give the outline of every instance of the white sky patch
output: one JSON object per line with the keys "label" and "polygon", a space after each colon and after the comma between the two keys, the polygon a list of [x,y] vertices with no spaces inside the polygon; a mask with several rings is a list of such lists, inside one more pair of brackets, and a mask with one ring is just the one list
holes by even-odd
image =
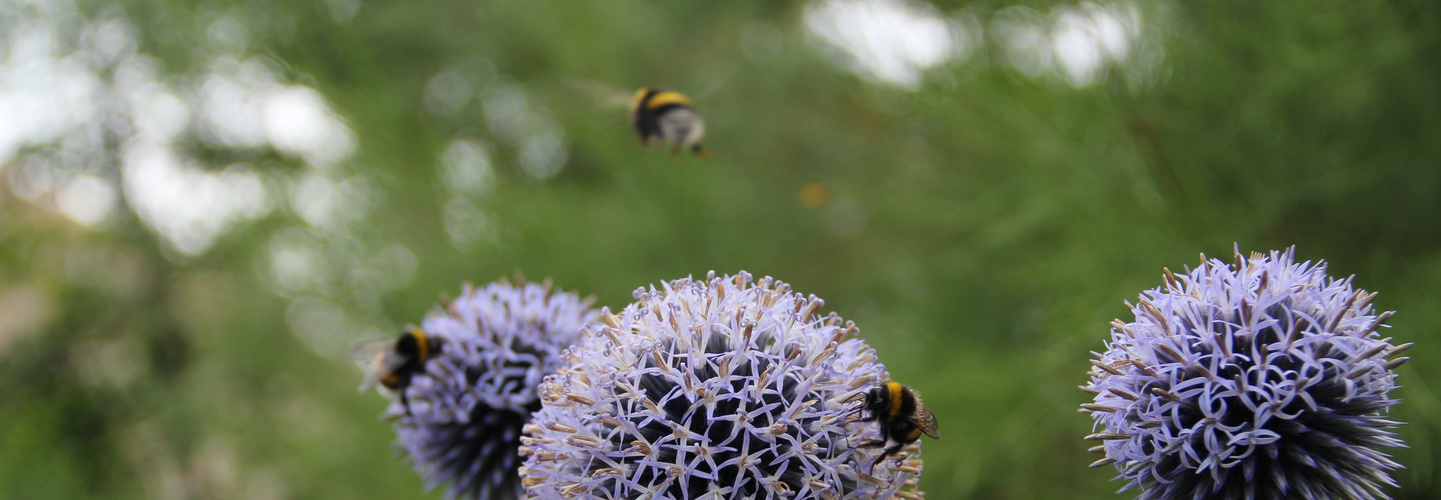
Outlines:
{"label": "white sky patch", "polygon": [[[271,150],[299,160],[302,166],[326,170],[352,156],[357,143],[353,133],[313,87],[288,83],[271,60],[244,56],[250,34],[238,11],[225,14],[208,26],[206,42],[196,53],[210,57],[198,66],[203,72],[190,76],[165,74],[156,60],[141,52],[138,31],[126,18],[114,14],[88,20],[72,1],[59,0],[22,6],[0,5],[0,163],[12,190],[22,199],[58,212],[82,226],[99,227],[124,200],[145,225],[182,256],[202,253],[234,225],[266,215],[271,208],[270,182],[247,165],[206,164],[190,155],[184,144],[197,138],[218,149]],[[306,205],[296,211],[310,223],[326,223],[367,213],[364,182],[334,181],[338,208]],[[282,190],[293,178],[277,176]],[[300,192],[315,186],[298,186]]]}
{"label": "white sky patch", "polygon": [[835,50],[842,64],[865,77],[910,90],[921,88],[926,70],[966,58],[987,40],[994,44],[999,62],[1033,78],[1055,78],[1079,89],[1096,84],[1116,69],[1123,70],[1129,84],[1151,82],[1161,59],[1159,44],[1143,42],[1143,21],[1140,7],[1128,0],[1100,3],[1087,2],[1059,6],[1046,13],[1022,6],[1003,7],[991,16],[989,26],[982,26],[974,15],[958,12],[946,17],[928,4],[915,0],[815,0],[805,9],[804,24],[810,37]]}
{"label": "white sky patch", "polygon": [[925,70],[966,54],[970,48],[963,45],[960,26],[944,18],[931,5],[903,0],[822,0],[808,5],[805,14],[805,26],[811,35],[842,52],[848,66],[863,75],[908,89],[919,89]]}
{"label": "white sky patch", "polygon": [[0,62],[0,165],[10,161],[21,147],[55,141],[68,130],[92,121],[98,113],[98,99],[103,87],[97,76],[82,57],[75,54],[62,54],[58,44],[60,35],[55,27],[37,23],[20,25],[8,33],[0,47],[8,48]]}
{"label": "white sky patch", "polygon": [[176,249],[187,255],[195,255],[203,252],[234,223],[259,217],[269,211],[270,206],[264,181],[259,175],[243,165],[230,166],[216,173],[195,165],[188,165],[181,156],[163,146],[136,143],[127,148],[122,161],[123,183],[127,199],[142,221]]}
{"label": "white sky patch", "polygon": [[355,140],[350,130],[331,112],[318,92],[306,86],[291,85],[274,89],[266,96],[263,109],[264,129],[271,145],[281,151],[304,158],[310,164],[321,167],[330,166],[351,155],[355,145]]}
{"label": "white sky patch", "polygon": [[1067,81],[1076,86],[1083,86],[1097,79],[1106,61],[1102,48],[1094,35],[1094,26],[1089,17],[1073,9],[1066,9],[1058,12],[1055,21],[1055,26],[1051,38],[1052,48],[1057,66]]}
{"label": "white sky patch", "polygon": [[1141,34],[1142,19],[1139,9],[1133,4],[1121,2],[1104,6],[1087,2],[1076,6],[1059,6],[1046,15],[1026,7],[1009,7],[998,12],[991,21],[991,37],[1000,47],[1004,60],[1017,70],[1032,77],[1054,75],[1076,88],[1086,87],[1101,81],[1109,68],[1125,66],[1132,59]]}
{"label": "white sky patch", "polygon": [[106,219],[114,206],[117,197],[114,186],[108,181],[89,175],[80,175],[67,182],[56,194],[56,204],[59,211],[72,220],[87,227],[95,227]]}
{"label": "white sky patch", "polygon": [[174,140],[190,126],[192,108],[188,102],[166,89],[158,85],[152,85],[147,88],[132,95],[131,104],[134,114],[134,124],[137,134],[144,139],[156,142],[169,142]]}
{"label": "white sky patch", "polygon": [[[190,55],[198,61],[190,73],[172,74],[144,51],[139,29],[115,9],[101,9],[102,16],[88,19],[73,0],[49,0],[20,4],[0,2],[0,179],[22,200],[57,212],[83,226],[102,227],[117,209],[129,208],[166,247],[169,258],[202,255],[230,230],[271,213],[277,201],[289,204],[299,223],[273,233],[265,272],[276,291],[294,301],[286,316],[292,331],[318,352],[335,353],[352,343],[358,331],[376,335],[396,328],[379,312],[382,296],[408,285],[417,270],[418,260],[405,246],[365,236],[362,224],[382,194],[367,179],[342,167],[356,150],[357,137],[317,89],[290,81],[275,60],[250,56],[252,29],[240,7],[215,19]],[[534,137],[564,137],[554,119],[521,98],[512,147]],[[489,169],[483,147],[479,155],[458,155],[467,189],[488,189]],[[295,174],[263,173],[245,158],[268,157],[272,152],[295,160]],[[350,21],[360,8],[360,0],[325,0],[325,8],[335,22]],[[476,82],[486,82],[494,69],[483,61],[455,66]],[[217,161],[189,152],[197,146],[240,160]],[[553,168],[554,160],[533,152],[541,167]],[[464,106],[470,99],[449,95],[450,106]]]}
{"label": "white sky patch", "polygon": [[1090,34],[1099,45],[1104,55],[1115,60],[1124,60],[1129,57],[1134,40],[1139,36],[1140,20],[1140,12],[1131,4],[1119,4],[1106,9],[1094,4],[1083,4],[1083,10],[1090,14]]}
{"label": "white sky patch", "polygon": [[256,60],[242,61],[224,58],[212,62],[212,69],[201,81],[198,98],[199,115],[209,139],[225,146],[243,148],[261,147],[266,141],[263,110],[265,99],[270,90],[279,85],[278,79],[268,67]]}
{"label": "white sky patch", "polygon": [[269,146],[319,167],[328,167],[350,156],[356,146],[353,134],[331,110],[318,92],[308,86],[283,84],[273,68],[260,59],[239,60],[224,58],[213,61],[211,72],[203,78],[199,94],[200,114],[211,139],[223,145],[235,147],[254,147]]}

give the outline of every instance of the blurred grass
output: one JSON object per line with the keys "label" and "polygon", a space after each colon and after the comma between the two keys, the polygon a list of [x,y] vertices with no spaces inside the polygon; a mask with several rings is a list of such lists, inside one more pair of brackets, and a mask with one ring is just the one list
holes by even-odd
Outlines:
{"label": "blurred grass", "polygon": [[[1160,284],[1160,269],[1195,265],[1198,255],[1297,247],[1300,260],[1328,260],[1331,274],[1380,293],[1378,307],[1398,310],[1389,335],[1416,345],[1399,381],[1401,438],[1398,499],[1436,497],[1441,407],[1437,397],[1441,282],[1441,100],[1441,8],[1432,2],[1332,1],[1157,3],[1141,8],[1165,50],[1159,83],[1131,89],[1118,69],[1095,86],[1076,89],[1055,78],[1032,78],[1005,67],[993,39],[966,60],[932,71],[922,89],[910,93],[858,78],[828,61],[799,25],[804,4],[502,1],[362,4],[354,19],[340,24],[325,16],[326,3],[130,1],[116,6],[81,4],[90,13],[119,8],[142,30],[142,47],[177,75],[200,70],[204,60],[192,47],[220,13],[237,13],[251,29],[250,52],[273,58],[292,79],[318,88],[358,136],[358,152],[343,168],[369,178],[382,195],[348,242],[372,246],[402,243],[419,263],[408,286],[383,296],[376,314],[396,325],[418,321],[441,295],[522,270],[620,309],[637,286],[713,270],[775,276],[855,322],[897,379],[917,387],[942,423],[946,440],[926,443],[924,488],[932,498],[1117,498],[1111,472],[1085,468],[1089,419],[1075,413],[1090,350],[1101,350],[1110,319],[1127,314],[1119,302]],[[0,191],[0,285],[39,291],[51,309],[42,324],[0,346],[0,476],[5,498],[436,498],[391,450],[380,397],[353,391],[360,377],[344,360],[315,354],[285,320],[290,296],[277,293],[267,274],[271,233],[297,223],[288,206],[231,234],[203,257],[175,258],[129,213],[95,232]],[[569,159],[557,178],[536,182],[518,172],[516,150],[492,136],[481,104],[486,88],[452,116],[435,115],[422,105],[428,80],[450,64],[483,61],[554,117],[567,134]],[[601,108],[563,83],[578,77],[628,88],[659,84],[692,93],[710,128],[706,143],[718,157],[673,165],[664,151],[638,152],[626,127],[603,127],[624,110]],[[490,196],[478,202],[492,222],[495,240],[460,249],[446,233],[444,188],[433,165],[457,136],[490,144],[496,176]],[[742,54],[741,32],[753,21],[771,21],[783,34],[776,56],[756,61]],[[795,194],[806,183],[822,183],[832,196],[828,205],[807,209]],[[939,2],[938,8],[989,16],[1008,2]],[[1044,13],[1063,2],[1022,2]],[[326,299],[350,304],[346,289]]]}

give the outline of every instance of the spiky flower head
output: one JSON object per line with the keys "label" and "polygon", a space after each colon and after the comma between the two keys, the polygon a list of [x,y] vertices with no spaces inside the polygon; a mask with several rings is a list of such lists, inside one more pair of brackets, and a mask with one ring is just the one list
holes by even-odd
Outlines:
{"label": "spiky flower head", "polygon": [[1080,410],[1093,416],[1097,432],[1086,438],[1104,442],[1091,450],[1106,453],[1093,467],[1113,464],[1129,484],[1121,490],[1140,486],[1139,498],[1159,500],[1217,498],[1256,499],[1311,498],[1344,499],[1385,498],[1380,485],[1395,485],[1387,472],[1400,466],[1378,448],[1403,445],[1390,430],[1398,424],[1382,416],[1398,401],[1387,395],[1396,386],[1394,369],[1408,358],[1392,358],[1411,345],[1394,346],[1376,332],[1393,313],[1372,314],[1371,301],[1375,294],[1352,288],[1350,278],[1337,280],[1326,275],[1324,263],[1295,263],[1293,249],[1245,258],[1237,253],[1233,264],[1203,258],[1199,268],[1177,275],[1165,270],[1166,286],[1145,292],[1132,310],[1134,322],[1114,321],[1108,350],[1092,361],[1091,382],[1081,388],[1095,397]]}
{"label": "spiky flower head", "polygon": [[685,499],[772,498],[920,498],[914,487],[922,470],[916,445],[872,466],[879,449],[858,447],[880,436],[875,422],[857,422],[856,409],[865,392],[889,377],[870,347],[852,336],[856,328],[835,314],[817,315],[822,300],[791,292],[787,285],[767,277],[756,282],[745,272],[734,276],[682,279],[635,291],[636,301],[616,316],[604,311],[601,324],[587,329],[584,338],[565,355],[566,366],[541,385],[542,408],[526,431],[522,477],[529,498]]}
{"label": "spiky flower head", "polygon": [[425,363],[424,371],[414,375],[405,389],[408,408],[397,398],[386,412],[396,419],[397,443],[431,487],[447,482],[447,498],[505,499],[519,497],[520,436],[522,428],[540,406],[537,390],[543,377],[559,368],[561,352],[577,339],[583,326],[597,320],[599,312],[591,308],[591,300],[553,290],[548,280],[544,284],[528,283],[518,279],[518,283],[496,282],[477,289],[465,284],[462,294],[443,308],[432,311],[422,323],[421,330],[443,343],[439,353]]}

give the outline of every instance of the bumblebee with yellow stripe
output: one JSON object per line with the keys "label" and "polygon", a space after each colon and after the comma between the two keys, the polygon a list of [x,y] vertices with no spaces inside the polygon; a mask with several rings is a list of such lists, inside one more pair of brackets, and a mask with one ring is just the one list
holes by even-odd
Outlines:
{"label": "bumblebee with yellow stripe", "polygon": [[402,406],[409,412],[408,402],[405,391],[414,375],[425,371],[425,363],[441,351],[443,344],[439,338],[430,336],[418,328],[412,328],[396,337],[378,340],[361,344],[351,351],[351,357],[360,361],[369,361],[369,365],[360,389],[363,392],[378,385],[390,393],[398,393]]}
{"label": "bumblebee with yellow stripe", "polygon": [[864,422],[878,421],[880,426],[881,439],[865,443],[862,447],[882,447],[889,443],[895,443],[872,463],[877,464],[887,457],[896,454],[907,445],[918,440],[923,433],[933,439],[940,439],[937,420],[913,389],[893,381],[888,381],[874,388],[866,394],[861,408],[871,414],[860,420]]}
{"label": "bumblebee with yellow stripe", "polygon": [[629,115],[641,146],[646,147],[654,140],[670,143],[673,147],[672,154],[677,156],[682,149],[690,149],[697,157],[706,158],[712,156],[714,152],[703,150],[700,143],[705,131],[704,122],[696,112],[690,100],[680,93],[653,87],[645,87],[636,92],[631,101]]}

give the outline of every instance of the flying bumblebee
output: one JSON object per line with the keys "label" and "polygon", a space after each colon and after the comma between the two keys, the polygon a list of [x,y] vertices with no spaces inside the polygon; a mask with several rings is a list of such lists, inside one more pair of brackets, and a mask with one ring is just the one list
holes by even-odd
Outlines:
{"label": "flying bumblebee", "polygon": [[861,408],[871,414],[860,420],[864,422],[879,421],[881,438],[861,445],[865,447],[882,447],[889,443],[895,443],[878,456],[872,465],[878,464],[887,457],[896,454],[907,445],[918,440],[923,433],[933,439],[940,439],[937,420],[932,413],[922,402],[919,396],[913,389],[892,380],[879,385],[867,393]]}
{"label": "flying bumblebee", "polygon": [[642,147],[648,146],[653,139],[673,144],[672,155],[676,156],[684,149],[690,149],[697,157],[706,158],[713,156],[714,152],[703,150],[700,143],[705,131],[704,122],[694,109],[690,99],[680,93],[653,87],[645,87],[635,93],[629,105],[629,117]]}
{"label": "flying bumblebee", "polygon": [[439,338],[429,336],[420,328],[412,328],[396,337],[377,340],[360,344],[351,351],[351,357],[359,361],[368,362],[369,366],[360,388],[361,393],[378,384],[390,393],[398,393],[402,404],[409,413],[408,402],[405,389],[410,385],[411,379],[415,374],[424,372],[426,362],[440,352],[443,346]]}

